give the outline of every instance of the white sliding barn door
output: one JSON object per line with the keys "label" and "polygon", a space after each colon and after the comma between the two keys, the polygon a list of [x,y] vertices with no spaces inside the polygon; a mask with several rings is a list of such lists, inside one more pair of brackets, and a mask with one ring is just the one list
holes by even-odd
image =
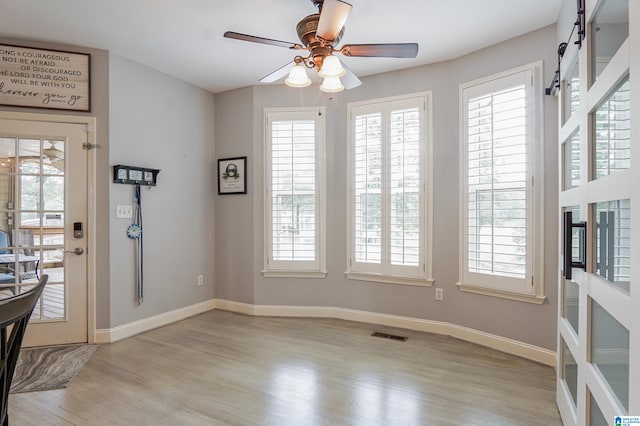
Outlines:
{"label": "white sliding barn door", "polygon": [[[640,150],[640,54],[640,3],[636,0],[586,0],[586,35],[581,48],[574,44],[576,36],[569,43],[561,64],[559,151],[560,159],[560,260],[558,338],[557,401],[565,425],[614,425],[616,416],[640,416],[640,286],[637,281],[640,274],[640,164],[630,156]],[[567,212],[571,213],[572,226],[566,224]]]}

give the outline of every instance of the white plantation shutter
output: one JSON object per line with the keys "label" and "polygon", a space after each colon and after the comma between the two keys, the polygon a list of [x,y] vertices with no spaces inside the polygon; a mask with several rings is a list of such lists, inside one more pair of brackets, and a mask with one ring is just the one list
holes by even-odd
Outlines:
{"label": "white plantation shutter", "polygon": [[425,112],[426,100],[424,96],[350,106],[350,126],[351,130],[350,205],[351,252],[349,260],[349,272],[400,277],[424,278],[426,274],[425,264],[426,244],[425,165],[426,161]]}
{"label": "white plantation shutter", "polygon": [[284,260],[293,261],[300,260],[315,261],[315,232],[316,228],[315,201],[315,123],[310,120],[286,121],[276,121],[272,122],[271,195],[273,242],[272,250],[273,260]]}
{"label": "white plantation shutter", "polygon": [[420,119],[419,108],[391,111],[390,156],[390,166],[389,170],[390,184],[390,226],[391,264],[396,265],[405,265],[418,266],[420,259],[420,219],[421,213],[420,198]]}
{"label": "white plantation shutter", "polygon": [[532,156],[533,131],[532,74],[531,69],[463,88],[463,183],[463,261],[462,280],[466,284],[524,293],[532,293],[533,225]]}
{"label": "white plantation shutter", "polygon": [[525,270],[527,209],[526,202],[527,184],[525,87],[520,85],[468,101],[468,197],[469,271],[524,278]]}
{"label": "white plantation shutter", "polygon": [[267,199],[267,249],[266,270],[317,271],[321,269],[321,242],[322,218],[321,209],[323,184],[321,184],[322,166],[320,161],[323,144],[321,127],[323,123],[316,110],[312,111],[296,112],[267,112],[267,171],[266,175]]}
{"label": "white plantation shutter", "polygon": [[355,117],[354,175],[355,243],[355,260],[359,262],[380,264],[382,251],[382,212],[381,208],[382,170],[382,115],[378,112]]}

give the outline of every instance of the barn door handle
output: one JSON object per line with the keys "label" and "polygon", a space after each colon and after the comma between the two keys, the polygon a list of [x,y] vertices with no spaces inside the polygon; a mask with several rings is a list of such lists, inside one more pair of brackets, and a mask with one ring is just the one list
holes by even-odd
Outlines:
{"label": "barn door handle", "polygon": [[[586,236],[587,222],[581,222],[573,223],[572,211],[566,211],[564,215],[563,256],[563,274],[566,279],[571,280],[572,278],[572,268],[580,268],[586,271]],[[575,262],[572,257],[573,241],[573,229],[580,229],[579,244],[579,259]]]}

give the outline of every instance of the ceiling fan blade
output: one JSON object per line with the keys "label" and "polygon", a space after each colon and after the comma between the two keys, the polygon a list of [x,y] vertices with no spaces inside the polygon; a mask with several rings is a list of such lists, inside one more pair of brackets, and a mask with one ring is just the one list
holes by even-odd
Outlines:
{"label": "ceiling fan blade", "polygon": [[295,61],[291,61],[291,62],[276,70],[259,80],[260,82],[265,83],[272,83],[282,78],[288,74],[291,69],[295,65]]}
{"label": "ceiling fan blade", "polygon": [[346,70],[346,74],[340,78],[346,90],[348,90],[360,86],[362,83],[354,73],[342,62],[342,67]]}
{"label": "ceiling fan blade", "polygon": [[416,58],[418,51],[418,43],[388,43],[386,44],[356,44],[344,45],[339,51],[346,56],[363,57],[381,57],[404,58]]}
{"label": "ceiling fan blade", "polygon": [[347,19],[352,8],[350,4],[340,0],[324,0],[319,19],[316,32],[316,36],[327,41],[334,41],[342,29]]}
{"label": "ceiling fan blade", "polygon": [[292,49],[305,49],[302,45],[295,43],[283,41],[276,40],[255,36],[229,31],[224,32],[224,37],[239,40],[270,45]]}

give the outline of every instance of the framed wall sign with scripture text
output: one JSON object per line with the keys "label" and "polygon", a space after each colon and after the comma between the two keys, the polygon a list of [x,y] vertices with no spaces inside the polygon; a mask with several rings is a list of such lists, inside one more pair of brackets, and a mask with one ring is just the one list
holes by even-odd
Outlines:
{"label": "framed wall sign with scripture text", "polygon": [[0,105],[80,111],[90,112],[90,55],[63,51],[39,49],[0,44]]}

